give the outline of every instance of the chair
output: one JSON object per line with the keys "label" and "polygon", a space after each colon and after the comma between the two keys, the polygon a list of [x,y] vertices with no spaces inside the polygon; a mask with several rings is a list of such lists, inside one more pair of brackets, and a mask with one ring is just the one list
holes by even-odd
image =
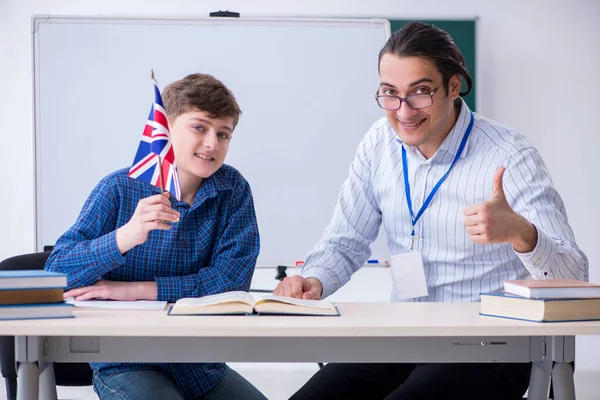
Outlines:
{"label": "chair", "polygon": [[[17,377],[15,357],[15,340],[14,336],[0,336],[0,371],[6,382],[7,400],[15,400],[17,392]],[[56,384],[60,386],[87,386],[92,385],[92,379],[93,373],[88,363],[53,363]],[[0,262],[0,270],[34,270],[43,269],[46,262],[50,254],[50,250],[44,252],[28,254],[12,257],[4,260]]]}

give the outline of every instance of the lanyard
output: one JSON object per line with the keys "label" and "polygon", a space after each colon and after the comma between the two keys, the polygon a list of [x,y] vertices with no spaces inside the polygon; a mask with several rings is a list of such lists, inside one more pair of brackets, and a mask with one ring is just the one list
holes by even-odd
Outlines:
{"label": "lanyard", "polygon": [[403,145],[402,148],[402,154],[403,170],[406,196],[408,207],[411,218],[412,227],[411,238],[411,251],[413,249],[415,232],[414,228],[418,220],[419,220],[423,213],[430,203],[435,194],[454,166],[460,157],[463,151],[469,136],[471,132],[474,121],[474,114],[471,112],[470,122],[464,135],[457,152],[447,172],[444,174],[433,188],[415,217],[413,211],[408,175],[406,151]]}

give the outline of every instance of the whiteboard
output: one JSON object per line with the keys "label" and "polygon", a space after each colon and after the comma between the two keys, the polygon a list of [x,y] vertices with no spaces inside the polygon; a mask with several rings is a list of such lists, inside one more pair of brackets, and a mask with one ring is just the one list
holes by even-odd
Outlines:
{"label": "whiteboard", "polygon": [[[384,115],[373,98],[379,82],[377,67],[378,53],[391,33],[388,20],[322,19],[251,19],[241,18],[183,19],[36,16],[32,19],[33,47],[36,238],[37,249],[54,244],[58,237],[73,224],[87,196],[100,179],[115,170],[131,165],[152,100],[152,88],[149,77],[150,68],[154,70],[160,87],[194,72],[209,73],[221,80],[234,92],[243,113],[234,133],[226,163],[236,167],[251,184],[261,236],[260,265],[289,265],[304,258],[320,238],[331,217],[341,185],[346,177],[358,144],[373,122]],[[383,233],[372,246],[373,257],[388,259],[389,255]]]}

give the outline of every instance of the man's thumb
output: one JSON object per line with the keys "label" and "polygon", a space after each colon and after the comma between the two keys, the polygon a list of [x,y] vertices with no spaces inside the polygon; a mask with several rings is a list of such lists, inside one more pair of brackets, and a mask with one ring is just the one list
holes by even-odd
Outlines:
{"label": "man's thumb", "polygon": [[318,300],[319,298],[318,288],[314,286],[309,286],[308,290],[303,293],[303,297],[302,298],[306,300]]}
{"label": "man's thumb", "polygon": [[505,170],[505,167],[500,167],[496,172],[494,176],[493,191],[492,196],[497,197],[505,198],[502,181]]}

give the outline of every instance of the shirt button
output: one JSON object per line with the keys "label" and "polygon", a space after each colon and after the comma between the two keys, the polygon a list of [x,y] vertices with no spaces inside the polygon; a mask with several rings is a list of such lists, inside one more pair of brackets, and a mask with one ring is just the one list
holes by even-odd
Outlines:
{"label": "shirt button", "polygon": [[541,258],[540,260],[539,258],[535,260],[535,265],[540,265],[541,263]]}

